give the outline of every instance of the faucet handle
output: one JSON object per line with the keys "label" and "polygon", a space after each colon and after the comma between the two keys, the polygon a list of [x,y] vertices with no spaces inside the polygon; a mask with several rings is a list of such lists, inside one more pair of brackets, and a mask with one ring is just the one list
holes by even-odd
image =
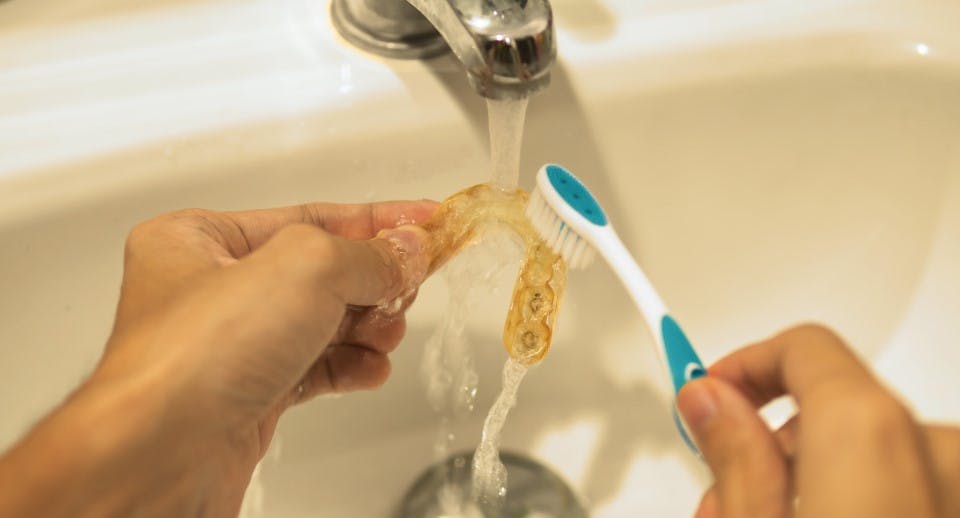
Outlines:
{"label": "faucet handle", "polygon": [[406,0],[333,0],[330,7],[331,21],[337,31],[350,43],[366,51],[387,57],[399,59],[424,59],[441,55],[449,51],[449,47],[432,23]]}

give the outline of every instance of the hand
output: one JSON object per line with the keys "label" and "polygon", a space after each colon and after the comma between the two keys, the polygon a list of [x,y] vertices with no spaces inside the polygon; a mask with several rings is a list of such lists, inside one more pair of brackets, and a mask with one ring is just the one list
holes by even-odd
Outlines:
{"label": "hand", "polygon": [[[292,404],[322,393],[373,388],[383,383],[391,369],[387,355],[397,346],[405,330],[403,313],[426,275],[425,232],[418,227],[397,224],[424,222],[436,206],[433,202],[397,202],[368,205],[315,204],[271,210],[225,213],[197,210],[174,212],[139,225],[128,237],[122,286],[115,327],[100,364],[85,386],[0,463],[0,482],[56,488],[57,474],[79,469],[85,482],[68,481],[55,499],[38,498],[45,507],[18,507],[0,491],[0,516],[78,516],[235,516],[254,466],[266,450],[280,414]],[[55,449],[65,430],[78,452],[45,468],[37,456]],[[77,430],[98,430],[93,438]]]}
{"label": "hand", "polygon": [[[709,376],[689,383],[678,395],[678,406],[715,477],[715,485],[704,494],[696,518],[849,517],[893,518],[960,517],[960,428],[919,425],[908,411],[869,371],[836,335],[820,326],[802,326],[728,355],[709,369]],[[799,409],[797,416],[773,433],[756,413],[758,408],[784,394],[792,395]]]}

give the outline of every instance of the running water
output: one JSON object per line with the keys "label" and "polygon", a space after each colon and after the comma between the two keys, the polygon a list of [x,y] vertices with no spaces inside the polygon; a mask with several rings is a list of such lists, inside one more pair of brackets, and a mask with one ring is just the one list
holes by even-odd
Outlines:
{"label": "running water", "polygon": [[[504,275],[516,267],[519,248],[506,232],[487,231],[483,241],[467,249],[444,268],[443,275],[448,286],[449,299],[442,321],[425,345],[421,374],[427,387],[428,400],[439,418],[440,422],[434,446],[434,455],[437,462],[442,464],[452,452],[451,447],[455,438],[452,425],[474,411],[478,379],[471,345],[467,339],[465,327],[473,303],[481,290],[495,290]],[[477,516],[469,503],[469,488],[452,483],[449,472],[440,472],[444,479],[438,498],[440,516]]]}
{"label": "running water", "polygon": [[527,367],[511,358],[505,363],[502,374],[502,390],[490,410],[484,424],[481,442],[474,454],[472,468],[472,480],[473,498],[480,503],[482,507],[492,507],[496,509],[501,507],[506,496],[507,484],[507,473],[499,455],[502,431],[509,411],[516,405],[519,386],[528,369]]}
{"label": "running water", "polygon": [[[484,507],[492,506],[495,510],[501,506],[506,496],[507,474],[499,455],[502,431],[507,415],[516,403],[519,386],[527,370],[525,366],[508,357],[503,369],[501,391],[485,420],[480,444],[474,454],[472,465],[472,498]],[[520,152],[528,98],[516,100],[487,100],[492,172],[491,185],[503,191],[512,192],[518,188],[520,169]]]}
{"label": "running water", "polygon": [[[445,270],[450,296],[443,320],[427,343],[421,370],[427,385],[428,399],[441,419],[434,450],[437,461],[443,463],[450,454],[453,441],[452,423],[474,410],[477,388],[477,377],[472,353],[464,331],[473,290],[478,287],[496,285],[490,281],[508,267],[516,265],[515,256],[503,253],[502,232],[486,233],[480,246],[473,246],[464,259],[450,263]],[[449,473],[440,473],[445,479],[437,499],[443,516],[477,516],[478,508],[470,504],[471,500],[487,508],[498,509],[505,499],[507,474],[499,455],[501,435],[507,415],[516,402],[516,394],[527,367],[510,358],[504,366],[502,390],[485,421],[481,442],[475,453],[472,468],[472,492],[451,482]],[[512,100],[487,100],[491,153],[491,187],[511,194],[518,189],[521,142],[528,99]],[[478,250],[493,251],[485,257],[481,260]]]}
{"label": "running water", "polygon": [[528,100],[528,98],[513,100],[487,100],[492,172],[491,185],[506,192],[511,192],[517,189],[519,180],[519,166],[522,137]]}

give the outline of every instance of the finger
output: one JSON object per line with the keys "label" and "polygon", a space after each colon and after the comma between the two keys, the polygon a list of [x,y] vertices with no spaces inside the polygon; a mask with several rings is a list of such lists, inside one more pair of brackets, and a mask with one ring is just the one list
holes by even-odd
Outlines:
{"label": "finger", "polygon": [[928,425],[924,430],[931,453],[941,479],[949,482],[951,487],[960,488],[960,428],[943,425]]}
{"label": "finger", "polygon": [[327,347],[303,378],[298,390],[298,401],[302,402],[319,395],[373,389],[382,385],[388,377],[391,370],[390,360],[386,355],[362,346],[349,344],[334,344]]}
{"label": "finger", "polygon": [[405,312],[416,298],[416,290],[412,293],[402,295],[395,304],[389,304],[390,307],[381,306],[365,308],[352,319],[349,326],[343,329],[343,333],[338,335],[335,341],[340,342],[363,344],[375,350],[385,353],[390,353],[399,345],[406,331]]}
{"label": "finger", "polygon": [[715,485],[709,488],[702,497],[697,510],[695,513],[694,518],[721,518],[718,513],[717,494]]}
{"label": "finger", "polygon": [[[784,456],[787,468],[788,478],[788,493],[792,499],[795,495],[792,485],[793,477],[788,475],[792,472],[792,458],[796,453],[796,439],[798,431],[799,421],[798,416],[795,416],[779,428],[774,434]],[[699,505],[695,518],[718,518],[716,491],[715,486],[711,486],[704,494]]]}
{"label": "finger", "polygon": [[956,489],[960,488],[960,428],[941,425],[929,425],[924,430],[938,484],[945,516],[960,517],[960,492]]}
{"label": "finger", "polygon": [[332,235],[316,227],[305,225],[291,225],[279,232],[272,241],[250,256],[251,261],[267,262],[275,267],[279,264],[285,278],[299,289],[305,288],[329,293],[344,305],[371,306],[383,304],[415,289],[424,279],[429,261],[425,249],[427,235],[420,227],[406,226],[387,231],[379,238],[362,241],[353,241]]}
{"label": "finger", "polygon": [[[837,335],[822,326],[807,325],[798,327],[732,354],[710,368],[710,374],[718,379],[728,380],[749,397],[752,406],[759,406],[785,393],[793,395],[804,421],[803,431],[793,448],[802,455],[797,461],[797,492],[803,496],[802,513],[806,516],[927,516],[934,504],[928,462],[923,440],[909,411],[879,383],[865,366]],[[841,499],[835,487],[847,487]]]}
{"label": "finger", "polygon": [[385,354],[393,352],[402,340],[406,331],[406,321],[403,315],[391,315],[370,320],[365,324],[354,328],[348,335],[346,342],[362,345],[375,351]]}
{"label": "finger", "polygon": [[[347,340],[352,330],[357,323],[367,312],[371,308],[363,306],[350,306],[348,305],[338,328],[334,336],[330,339],[330,343],[358,343],[354,340]],[[323,318],[323,315],[318,316]]]}
{"label": "finger", "polygon": [[770,517],[786,517],[788,513],[788,475],[785,460],[773,435],[750,402],[723,380],[707,377],[695,380],[684,386],[678,395],[677,404],[704,458],[714,475],[716,491],[716,506],[719,515],[725,518]]}
{"label": "finger", "polygon": [[791,506],[794,505],[796,498],[796,489],[795,485],[796,479],[794,473],[799,446],[800,421],[799,415],[795,415],[773,433],[784,459],[787,473],[788,473],[787,484],[787,492]]}
{"label": "finger", "polygon": [[797,453],[797,445],[799,430],[799,415],[795,415],[780,427],[774,434],[778,444],[785,457],[789,459],[794,457]]}
{"label": "finger", "polygon": [[221,225],[220,232],[229,236],[228,244],[240,243],[239,250],[230,250],[239,257],[261,246],[282,228],[296,224],[307,224],[319,227],[332,234],[353,240],[371,239],[381,230],[409,224],[421,224],[430,217],[438,205],[435,201],[395,201],[366,204],[348,204],[314,203],[287,207],[233,212],[213,213],[221,216],[228,225]]}
{"label": "finger", "polygon": [[869,371],[839,337],[827,328],[817,325],[802,325],[788,330],[769,339],[743,348],[716,362],[709,370],[710,375],[726,380],[733,385],[757,407],[787,393],[793,395],[801,409],[807,400],[818,393],[829,397],[837,394],[835,390],[885,392]]}

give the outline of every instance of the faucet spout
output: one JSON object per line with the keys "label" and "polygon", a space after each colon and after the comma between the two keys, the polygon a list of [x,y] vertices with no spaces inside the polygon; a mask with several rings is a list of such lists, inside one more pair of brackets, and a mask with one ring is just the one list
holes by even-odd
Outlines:
{"label": "faucet spout", "polygon": [[548,0],[334,0],[332,4],[333,23],[345,38],[365,49],[389,56],[405,58],[435,55],[448,47],[464,65],[471,85],[482,96],[495,99],[512,99],[525,98],[542,89],[549,83],[551,67],[557,55],[552,11]]}
{"label": "faucet spout", "polygon": [[482,96],[497,99],[526,97],[549,84],[549,73],[556,56],[555,38],[551,8],[547,0],[407,0],[433,24],[465,67],[472,85]]}

